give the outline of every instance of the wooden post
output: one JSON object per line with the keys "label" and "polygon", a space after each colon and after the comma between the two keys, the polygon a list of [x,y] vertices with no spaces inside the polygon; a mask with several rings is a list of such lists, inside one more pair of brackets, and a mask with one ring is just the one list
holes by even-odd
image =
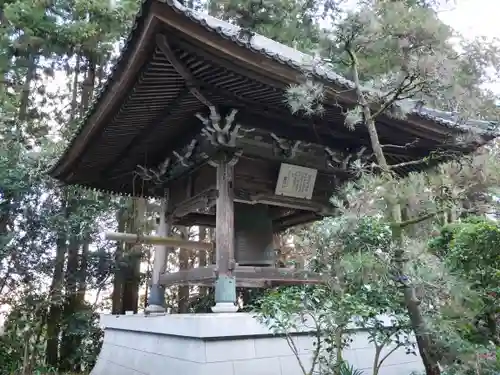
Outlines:
{"label": "wooden post", "polygon": [[[167,258],[169,250],[167,245],[161,244],[154,245],[154,258],[152,276],[152,283],[148,300],[148,305],[145,310],[147,314],[161,313],[165,313],[165,287],[159,283],[160,275],[166,271],[167,262]],[[168,197],[162,200],[159,216],[159,222],[157,228],[157,236],[166,237],[170,234],[171,226],[169,222],[167,222],[166,217]]]}
{"label": "wooden post", "polygon": [[217,187],[218,193],[216,203],[216,257],[217,277],[215,283],[215,306],[211,307],[214,313],[235,312],[239,309],[236,304],[236,284],[234,274],[235,265],[234,254],[234,203],[233,180],[234,165],[237,159],[230,160],[227,156],[218,160],[216,164],[216,171]]}

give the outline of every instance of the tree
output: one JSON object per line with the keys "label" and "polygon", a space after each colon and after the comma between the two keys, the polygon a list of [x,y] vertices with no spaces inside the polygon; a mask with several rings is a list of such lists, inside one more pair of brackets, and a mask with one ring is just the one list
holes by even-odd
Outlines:
{"label": "tree", "polygon": [[[467,61],[455,51],[449,41],[450,31],[439,21],[435,12],[427,7],[416,6],[403,1],[388,1],[376,0],[363,3],[358,9],[348,12],[347,16],[336,24],[335,33],[330,34],[327,41],[332,60],[345,65],[350,71],[353,82],[352,87],[357,99],[356,106],[345,114],[345,124],[350,128],[360,125],[365,126],[370,136],[372,152],[372,165],[379,173],[377,184],[396,191],[397,180],[393,170],[400,165],[389,165],[384,153],[384,147],[379,138],[375,120],[380,116],[403,117],[415,109],[415,102],[430,101],[437,103],[447,102],[468,119],[467,113],[477,113],[481,105],[464,99],[464,93],[480,89],[476,83],[466,79],[455,82],[455,73]],[[408,280],[405,269],[404,230],[411,225],[438,215],[439,211],[430,211],[409,220],[403,220],[402,202],[397,195],[391,196],[385,195],[384,200],[391,223],[394,248],[394,276],[401,285],[412,326],[416,334],[418,346],[428,375],[441,373],[437,359],[432,350],[432,340],[428,332],[414,288]],[[305,111],[311,113],[318,109],[318,103],[323,93],[319,85],[310,81],[304,86],[292,86],[288,92],[288,101],[292,112]],[[484,46],[486,53],[482,55],[482,64],[478,67],[498,67],[495,63],[498,55],[496,47]],[[362,79],[369,79],[373,89],[368,89],[362,85]],[[381,65],[380,60],[374,62],[374,55],[388,63]],[[426,163],[430,158],[425,158],[415,163]],[[400,148],[408,145],[395,145]],[[444,93],[442,97],[435,93]],[[342,100],[340,93],[338,100]]]}
{"label": "tree", "polygon": [[325,2],[314,0],[273,0],[269,1],[253,0],[238,1],[230,0],[212,0],[208,3],[212,14],[225,20],[236,23],[242,28],[242,32],[251,34],[255,32],[303,51],[314,51],[318,47],[320,40],[320,28],[318,22],[322,14],[336,9],[343,0],[329,0]]}
{"label": "tree", "polygon": [[[397,349],[404,348],[412,354],[414,344],[411,339],[409,322],[401,303],[401,292],[392,281],[388,257],[391,240],[390,226],[377,219],[365,218],[356,223],[342,218],[330,218],[314,224],[296,237],[296,246],[301,249],[306,248],[315,256],[310,260],[312,269],[325,275],[327,285],[283,288],[269,292],[258,300],[256,311],[260,319],[273,330],[284,335],[292,351],[296,356],[304,374],[341,374],[346,364],[342,356],[342,350],[350,345],[353,328],[361,328],[367,332],[370,340],[374,344],[373,375],[377,375],[386,359]],[[305,322],[314,328],[314,350],[311,368],[306,368],[298,354],[291,332]],[[389,328],[384,320],[390,318],[392,324]]]}
{"label": "tree", "polygon": [[[95,288],[95,270],[101,262],[96,259],[105,247],[98,244],[93,235],[106,220],[111,208],[109,199],[99,199],[94,193],[72,188],[59,188],[45,176],[45,170],[62,148],[91,102],[96,84],[101,81],[108,68],[111,52],[130,22],[137,5],[127,1],[112,9],[107,1],[47,2],[28,2],[20,0],[2,2],[0,37],[0,69],[1,73],[0,102],[2,147],[0,153],[2,168],[2,195],[0,199],[1,222],[0,235],[2,243],[0,273],[3,305],[11,306],[13,313],[9,315],[7,327],[18,327],[17,317],[29,316],[29,332],[34,337],[21,348],[22,367],[28,371],[44,360],[40,354],[45,348],[48,365],[53,368],[79,370],[81,365],[88,365],[93,361],[87,355],[100,345],[96,330],[95,307],[83,301],[86,290]],[[51,86],[55,74],[68,76],[68,90],[55,93]],[[58,144],[53,138],[54,132],[61,140]],[[98,251],[90,245],[90,241],[97,243]],[[13,330],[13,338],[19,331]]]}

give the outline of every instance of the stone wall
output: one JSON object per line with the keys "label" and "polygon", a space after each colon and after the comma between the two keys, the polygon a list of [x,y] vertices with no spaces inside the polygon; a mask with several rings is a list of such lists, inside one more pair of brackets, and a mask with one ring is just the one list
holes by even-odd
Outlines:
{"label": "stone wall", "polygon": [[[141,315],[125,316],[103,316],[101,320],[105,333],[104,344],[97,363],[90,375],[137,375],[141,374],[160,375],[304,375],[296,359],[284,338],[275,336],[257,322],[247,313],[226,314],[167,315],[146,317]],[[365,334],[358,331],[350,348],[344,351],[344,358],[356,368],[364,370],[365,374],[371,374],[374,351]],[[379,375],[406,375],[422,369],[420,358],[413,355],[406,355],[404,350],[398,350],[387,358]],[[312,340],[307,332],[299,332],[293,335],[302,361],[306,367],[310,361],[312,349]]]}

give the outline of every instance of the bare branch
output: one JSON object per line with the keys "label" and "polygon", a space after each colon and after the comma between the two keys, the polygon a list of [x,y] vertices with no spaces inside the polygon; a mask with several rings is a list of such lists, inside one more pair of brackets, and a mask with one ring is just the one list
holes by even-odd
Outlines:
{"label": "bare branch", "polygon": [[416,165],[429,163],[430,159],[429,157],[426,157],[421,159],[404,162],[390,165],[389,168],[391,169],[395,169],[410,166]]}
{"label": "bare branch", "polygon": [[385,355],[379,362],[377,366],[377,375],[380,368],[385,360],[393,353],[403,345],[399,344],[398,344]]}
{"label": "bare branch", "polygon": [[[379,115],[383,113],[391,107],[396,101],[400,99],[400,95],[404,93],[406,86],[402,84],[399,85],[399,86],[389,100],[388,100],[375,112],[371,114],[371,119],[376,119]],[[408,78],[408,74],[403,78],[402,83]]]}
{"label": "bare branch", "polygon": [[414,147],[419,143],[419,139],[418,138],[413,141],[405,144],[403,145],[399,145],[391,144],[381,145],[382,148],[392,148],[407,149],[413,147]]}
{"label": "bare branch", "polygon": [[404,228],[410,225],[416,224],[432,218],[446,211],[444,210],[440,210],[435,212],[430,213],[411,219],[402,222],[396,223],[392,223],[391,226],[393,227]]}

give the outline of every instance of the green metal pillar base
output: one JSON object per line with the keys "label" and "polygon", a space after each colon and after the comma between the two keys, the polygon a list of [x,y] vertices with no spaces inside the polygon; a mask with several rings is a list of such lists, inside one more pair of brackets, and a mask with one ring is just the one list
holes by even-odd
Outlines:
{"label": "green metal pillar base", "polygon": [[157,284],[151,285],[150,293],[148,301],[148,305],[144,311],[148,314],[161,313],[165,313],[166,309],[165,308],[165,287]]}
{"label": "green metal pillar base", "polygon": [[226,275],[220,275],[215,282],[215,306],[212,307],[212,311],[215,313],[229,313],[238,311],[238,306],[236,304],[236,282],[234,277]]}

